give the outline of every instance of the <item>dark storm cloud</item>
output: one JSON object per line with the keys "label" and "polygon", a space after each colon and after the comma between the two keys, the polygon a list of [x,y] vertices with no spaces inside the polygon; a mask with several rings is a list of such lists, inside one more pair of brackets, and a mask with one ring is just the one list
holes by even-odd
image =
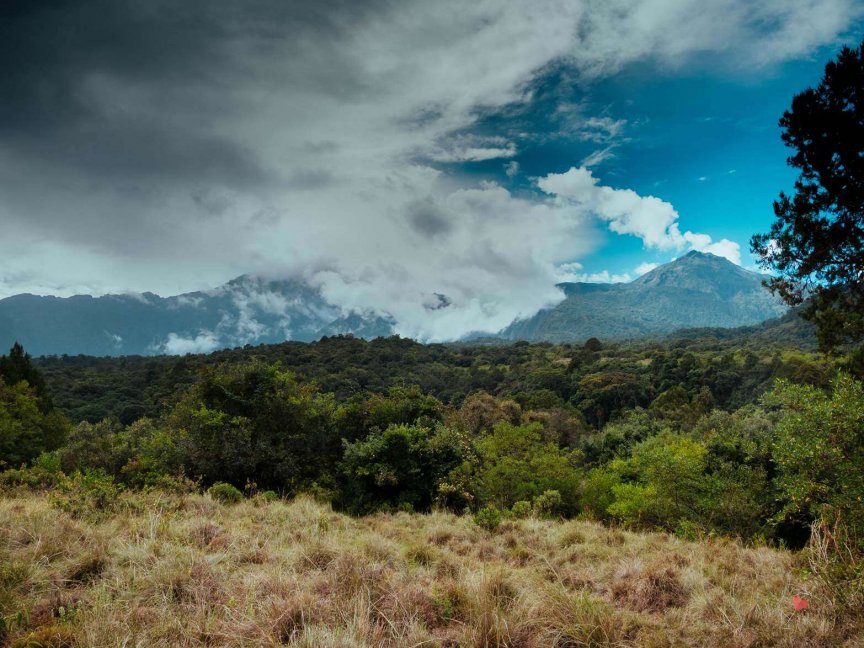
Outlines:
{"label": "dark storm cloud", "polygon": [[[297,44],[310,40],[320,43],[322,59],[343,56],[326,45],[367,18],[378,2],[284,2],[273,0],[237,3],[229,0],[140,1],[122,2],[111,0],[37,2],[23,1],[4,3],[0,12],[0,146],[14,152],[19,164],[34,165],[43,181],[72,164],[77,175],[91,171],[100,178],[163,178],[185,183],[196,178],[206,182],[221,181],[230,186],[247,186],[272,181],[250,151],[206,128],[209,122],[243,108],[230,94],[236,82],[262,75],[262,83],[303,82],[305,88],[347,95],[368,91],[346,59],[320,68],[318,80],[313,68],[265,69],[250,65],[263,57],[289,57]],[[164,108],[199,125],[200,129],[180,128],[157,109],[148,114],[117,101],[115,82],[121,82],[127,91],[143,88],[164,98]]]}
{"label": "dark storm cloud", "polygon": [[420,234],[427,237],[436,237],[451,232],[453,225],[445,212],[435,202],[428,198],[424,200],[415,201],[406,207],[406,216],[411,227]]}

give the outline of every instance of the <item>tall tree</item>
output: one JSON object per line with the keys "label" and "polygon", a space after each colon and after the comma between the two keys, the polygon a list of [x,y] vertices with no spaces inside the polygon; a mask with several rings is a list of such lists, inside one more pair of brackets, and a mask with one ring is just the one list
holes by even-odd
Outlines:
{"label": "tall tree", "polygon": [[864,46],[863,42],[857,49],[844,48],[837,57],[826,65],[824,76],[819,85],[796,95],[779,122],[784,143],[796,151],[787,162],[801,171],[792,196],[782,192],[774,204],[776,219],[768,233],[755,235],[751,241],[751,249],[761,258],[763,266],[778,275],[768,282],[769,287],[792,306],[806,302],[801,314],[816,324],[821,345],[828,350],[864,338]]}
{"label": "tall tree", "polygon": [[32,362],[30,355],[24,351],[23,346],[16,341],[10,350],[8,355],[0,356],[0,380],[11,386],[25,380],[35,392],[39,399],[40,409],[47,411],[53,408],[48,394],[44,379],[41,373]]}

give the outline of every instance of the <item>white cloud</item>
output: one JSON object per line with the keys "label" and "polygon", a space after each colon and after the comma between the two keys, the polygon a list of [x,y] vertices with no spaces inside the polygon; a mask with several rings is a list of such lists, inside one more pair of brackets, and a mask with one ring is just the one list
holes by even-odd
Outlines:
{"label": "white cloud", "polygon": [[705,234],[697,234],[690,232],[685,232],[684,237],[691,249],[712,254],[723,257],[738,265],[742,263],[740,248],[739,244],[728,239],[722,239],[718,241],[713,241],[711,237]]}
{"label": "white cloud", "polygon": [[605,143],[618,138],[628,122],[624,119],[615,119],[607,117],[590,117],[580,121],[577,131],[578,136],[583,140],[590,141],[597,143]]}
{"label": "white cloud", "polygon": [[581,167],[590,168],[597,166],[614,157],[614,146],[610,145],[602,149],[598,149],[587,156],[581,161]]}
{"label": "white cloud", "polygon": [[514,160],[509,162],[505,166],[505,173],[509,178],[513,178],[519,173],[520,167],[519,163]]}
{"label": "white cloud", "polygon": [[612,274],[607,270],[600,271],[602,272],[574,274],[570,280],[571,281],[593,283],[625,283],[630,282],[632,278],[629,273]]}
{"label": "white cloud", "polygon": [[657,268],[659,264],[650,262],[643,262],[634,269],[634,274],[638,277],[643,275]]}
{"label": "white cloud", "polygon": [[220,347],[220,342],[218,337],[214,332],[204,330],[194,337],[184,337],[172,332],[157,350],[170,355],[181,355],[203,353],[208,353]]}
{"label": "white cloud", "polygon": [[607,223],[610,230],[617,233],[635,236],[642,240],[646,248],[669,250],[688,248],[722,256],[737,264],[741,264],[740,245],[727,239],[714,242],[710,235],[688,231],[682,234],[679,228],[679,215],[671,204],[653,196],[642,196],[629,189],[617,189],[601,185],[588,168],[572,168],[562,174],[550,174],[539,179],[537,183],[540,189],[554,197],[553,202],[561,208],[570,207],[581,213],[593,215]]}

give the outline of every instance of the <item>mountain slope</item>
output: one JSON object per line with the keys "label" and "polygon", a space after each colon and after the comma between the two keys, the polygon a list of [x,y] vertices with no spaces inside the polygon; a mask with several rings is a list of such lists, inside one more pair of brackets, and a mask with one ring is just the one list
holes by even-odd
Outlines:
{"label": "mountain slope", "polygon": [[65,298],[24,294],[0,300],[0,348],[8,348],[17,339],[33,355],[69,354],[104,355],[148,355],[166,353],[204,352],[251,343],[276,343],[288,339],[309,341],[336,332],[374,337],[392,333],[391,324],[382,318],[367,318],[356,314],[345,317],[340,309],[325,301],[316,290],[296,281],[272,281],[244,275],[212,291],[202,291],[164,298],[151,293],[136,295],[77,296]]}
{"label": "mountain slope", "polygon": [[591,337],[607,339],[627,339],[666,334],[681,328],[714,327],[736,327],[757,324],[769,318],[781,316],[787,310],[762,285],[762,277],[714,255],[694,251],[657,268],[628,284],[607,284],[567,283],[559,285],[566,298],[554,307],[541,311],[531,318],[516,322],[500,333],[502,338],[560,342],[584,340]]}

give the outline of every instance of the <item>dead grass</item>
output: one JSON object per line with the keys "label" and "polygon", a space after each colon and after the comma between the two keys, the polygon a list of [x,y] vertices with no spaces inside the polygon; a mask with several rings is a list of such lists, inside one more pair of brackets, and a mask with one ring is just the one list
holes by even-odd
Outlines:
{"label": "dead grass", "polygon": [[[521,648],[603,646],[864,646],[860,632],[845,622],[830,597],[821,598],[804,576],[805,558],[787,552],[745,547],[731,540],[684,541],[668,535],[631,533],[585,521],[558,522],[534,519],[508,521],[493,535],[476,527],[469,518],[440,513],[417,515],[403,513],[356,519],[343,516],[310,499],[223,505],[202,496],[141,495],[136,505],[87,524],[55,509],[47,497],[36,495],[0,498],[0,601],[4,623],[0,632],[0,645],[18,647],[176,646],[411,647]],[[804,613],[793,613],[790,597],[797,593],[809,596],[812,606]]]}

